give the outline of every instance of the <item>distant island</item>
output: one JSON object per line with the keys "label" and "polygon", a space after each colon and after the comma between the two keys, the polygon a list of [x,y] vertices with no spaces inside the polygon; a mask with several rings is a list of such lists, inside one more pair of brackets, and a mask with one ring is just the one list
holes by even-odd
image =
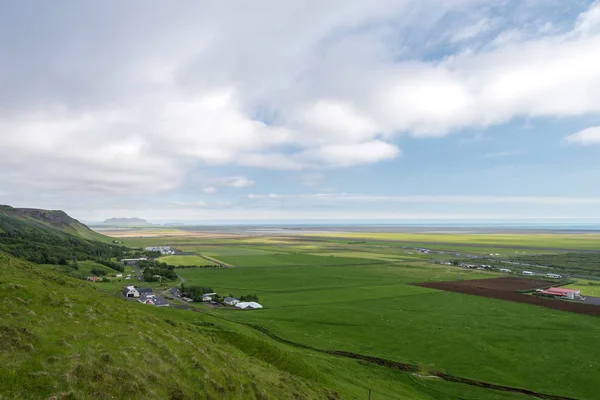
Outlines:
{"label": "distant island", "polygon": [[137,227],[142,226],[152,226],[153,224],[143,219],[137,218],[109,218],[104,221],[102,225],[117,226],[133,226]]}

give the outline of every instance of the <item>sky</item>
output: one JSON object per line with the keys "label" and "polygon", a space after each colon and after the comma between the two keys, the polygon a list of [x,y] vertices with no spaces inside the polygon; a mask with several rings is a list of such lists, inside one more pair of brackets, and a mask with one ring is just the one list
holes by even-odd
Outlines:
{"label": "sky", "polygon": [[84,221],[100,221],[112,217],[137,217],[159,222],[355,221],[600,221],[600,2],[577,0],[354,0],[158,1],[154,0],[56,1],[0,2],[0,204],[63,210]]}

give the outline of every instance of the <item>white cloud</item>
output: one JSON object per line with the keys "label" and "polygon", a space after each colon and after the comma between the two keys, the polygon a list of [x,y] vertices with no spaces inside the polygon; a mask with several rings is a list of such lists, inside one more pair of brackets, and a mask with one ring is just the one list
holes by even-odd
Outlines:
{"label": "white cloud", "polygon": [[[600,113],[600,3],[595,3],[579,16],[571,31],[555,31],[539,36],[507,36],[481,48],[458,48],[455,53],[434,61],[426,51],[426,37],[439,35],[456,44],[486,33],[497,22],[484,17],[460,31],[444,32],[442,23],[447,15],[471,15],[472,7],[490,3],[482,0],[440,1],[381,0],[376,8],[368,1],[263,1],[237,5],[234,10],[224,2],[178,2],[177,6],[155,3],[134,11],[126,7],[106,7],[103,3],[63,5],[50,10],[61,18],[39,18],[29,13],[11,15],[12,9],[0,8],[0,23],[7,33],[0,40],[3,65],[0,99],[0,170],[9,172],[0,178],[0,185],[70,191],[138,192],[145,193],[175,190],[198,164],[213,166],[230,165],[297,170],[350,167],[393,159],[402,153],[394,142],[401,133],[421,137],[443,136],[460,129],[504,123],[518,117],[569,117]],[[252,180],[235,176],[230,181],[206,183],[205,192],[221,187],[250,188]],[[13,37],[23,37],[30,49],[25,55]],[[98,14],[112,31],[95,29]],[[47,36],[34,36],[30,28],[39,24]]]}
{"label": "white cloud", "polygon": [[595,145],[600,144],[600,127],[590,127],[577,132],[570,135],[565,138],[566,142],[571,144],[588,145]]}
{"label": "white cloud", "polygon": [[203,192],[207,194],[212,194],[216,193],[218,189],[217,188],[213,186],[211,186],[203,188]]}

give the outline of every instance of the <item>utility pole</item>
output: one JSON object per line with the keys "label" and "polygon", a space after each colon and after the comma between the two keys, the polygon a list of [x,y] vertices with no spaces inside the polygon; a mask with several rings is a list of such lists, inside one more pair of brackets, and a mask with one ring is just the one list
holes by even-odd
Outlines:
{"label": "utility pole", "polygon": [[372,390],[370,389],[368,389],[368,400],[371,400],[371,396]]}

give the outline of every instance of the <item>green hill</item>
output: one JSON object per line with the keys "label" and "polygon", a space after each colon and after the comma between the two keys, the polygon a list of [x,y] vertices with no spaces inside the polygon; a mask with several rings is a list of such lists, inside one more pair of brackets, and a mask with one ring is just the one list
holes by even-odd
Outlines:
{"label": "green hill", "polygon": [[54,211],[27,209],[19,209],[6,206],[0,206],[0,249],[15,256],[40,264],[65,264],[72,259],[85,260],[92,260],[107,259],[122,256],[127,249],[107,243],[111,239],[92,231],[87,227],[61,211]]}
{"label": "green hill", "polygon": [[0,215],[19,219],[25,222],[29,222],[39,224],[77,236],[84,239],[105,242],[111,241],[111,238],[98,233],[92,230],[84,224],[66,214],[63,210],[48,210],[24,208],[16,208],[6,205],[0,205]]}
{"label": "green hill", "polygon": [[[190,311],[162,310],[137,303],[129,303],[100,293],[87,283],[46,271],[39,267],[0,253],[0,311],[3,316],[0,322],[0,369],[0,399],[21,399],[54,398],[59,399],[164,399],[229,398],[233,399],[296,398],[327,398],[324,389],[280,371],[266,363],[253,360],[214,334],[218,329]],[[179,322],[182,313],[190,314],[190,323]]]}

